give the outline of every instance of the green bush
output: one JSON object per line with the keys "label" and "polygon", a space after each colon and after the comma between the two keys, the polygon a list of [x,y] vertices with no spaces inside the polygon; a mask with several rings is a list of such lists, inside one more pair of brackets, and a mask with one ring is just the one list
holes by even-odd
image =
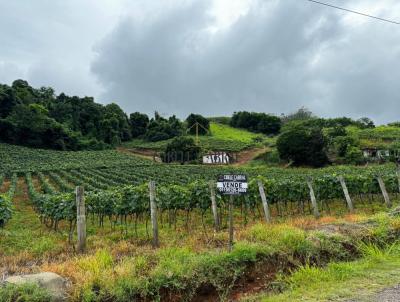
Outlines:
{"label": "green bush", "polygon": [[333,139],[333,144],[338,156],[342,157],[346,156],[346,154],[349,148],[352,147],[358,146],[359,144],[357,140],[357,139],[352,136],[338,136]]}
{"label": "green bush", "polygon": [[307,165],[317,167],[323,166],[329,162],[326,152],[327,142],[325,136],[320,128],[313,128],[309,129],[301,126],[296,126],[288,128],[283,134],[282,132],[277,141],[277,147],[280,157],[284,160],[290,161],[297,165]]}
{"label": "green bush", "polygon": [[347,150],[345,155],[345,159],[346,163],[351,164],[362,164],[364,161],[363,153],[362,152],[359,148],[354,146],[350,146]]}
{"label": "green bush", "polygon": [[[174,138],[165,148],[165,153],[163,157],[163,162],[170,162],[174,160],[178,161],[180,160],[184,161],[189,159],[190,160],[196,160],[199,156],[201,148],[195,144],[194,139],[190,137],[184,136]],[[170,156],[166,155],[170,153]]]}

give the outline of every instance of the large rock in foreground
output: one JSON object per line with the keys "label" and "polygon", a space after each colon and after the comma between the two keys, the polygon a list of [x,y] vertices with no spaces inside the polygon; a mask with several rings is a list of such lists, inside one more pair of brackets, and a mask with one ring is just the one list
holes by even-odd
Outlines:
{"label": "large rock in foreground", "polygon": [[54,273],[48,272],[42,272],[44,273],[16,276],[12,276],[6,279],[5,282],[11,284],[17,285],[32,284],[36,284],[40,287],[46,289],[53,298],[53,301],[66,301],[67,297],[66,293],[67,287],[67,283],[65,279],[58,275]]}

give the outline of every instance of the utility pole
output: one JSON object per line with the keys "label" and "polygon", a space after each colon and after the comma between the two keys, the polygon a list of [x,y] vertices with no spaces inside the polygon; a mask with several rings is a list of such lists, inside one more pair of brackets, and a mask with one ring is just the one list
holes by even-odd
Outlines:
{"label": "utility pole", "polygon": [[194,127],[195,127],[195,134],[196,138],[195,139],[196,145],[199,145],[199,127],[203,128],[207,134],[208,133],[209,133],[208,129],[207,129],[202,125],[198,122],[196,121],[192,126],[187,129],[187,133],[188,132]]}

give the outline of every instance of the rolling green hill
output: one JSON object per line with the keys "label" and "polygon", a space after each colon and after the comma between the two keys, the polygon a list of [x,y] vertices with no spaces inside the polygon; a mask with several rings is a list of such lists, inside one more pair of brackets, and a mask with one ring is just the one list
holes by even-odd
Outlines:
{"label": "rolling green hill", "polygon": [[[238,129],[220,123],[210,122],[210,135],[199,136],[199,142],[202,147],[207,150],[218,151],[230,151],[235,152],[240,151],[254,147],[260,147],[269,141],[270,139],[264,135],[252,133],[246,130]],[[135,139],[125,143],[122,145],[127,148],[151,149],[154,150],[162,150],[172,140],[167,140],[156,142],[150,142],[140,139]],[[195,139],[195,135],[191,137]]]}
{"label": "rolling green hill", "polygon": [[360,142],[361,147],[366,148],[386,148],[390,147],[393,143],[400,143],[400,127],[388,126],[380,126],[375,128],[361,129],[351,126],[346,128],[348,134],[357,138]]}

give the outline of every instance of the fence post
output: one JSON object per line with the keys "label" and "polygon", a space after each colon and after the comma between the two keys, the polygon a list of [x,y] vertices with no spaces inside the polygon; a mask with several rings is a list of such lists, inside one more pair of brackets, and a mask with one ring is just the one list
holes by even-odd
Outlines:
{"label": "fence post", "polygon": [[233,206],[234,196],[232,195],[230,195],[229,204],[229,244],[228,248],[229,252],[231,252],[233,248],[234,231],[233,226]]}
{"label": "fence post", "polygon": [[339,180],[340,182],[345,196],[349,210],[352,213],[354,210],[353,204],[350,196],[348,190],[347,186],[343,177],[344,176],[339,176]]}
{"label": "fence post", "polygon": [[271,222],[271,219],[269,207],[266,197],[264,189],[264,187],[261,180],[258,180],[258,182],[259,192],[262,200],[264,211],[266,222],[269,223]]}
{"label": "fence post", "polygon": [[378,176],[378,182],[384,198],[386,206],[390,208],[392,205],[391,201],[390,200],[389,196],[387,192],[385,184],[381,176]]}
{"label": "fence post", "polygon": [[312,186],[312,181],[309,179],[308,178],[307,183],[309,188],[311,201],[313,207],[313,211],[315,218],[319,219],[320,215],[318,208],[317,201],[315,195],[314,190]]}
{"label": "fence post", "polygon": [[158,226],[157,217],[157,207],[155,199],[156,197],[155,182],[150,180],[149,184],[150,200],[150,206],[151,218],[153,234],[153,247],[158,248],[159,246]]}
{"label": "fence post", "polygon": [[398,180],[398,184],[399,194],[400,192],[400,163],[397,167],[397,172],[396,172]]}
{"label": "fence post", "polygon": [[219,223],[218,210],[216,200],[214,182],[210,180],[209,185],[211,197],[212,211],[213,212],[214,224],[215,232],[218,232],[219,230]]}
{"label": "fence post", "polygon": [[84,188],[81,186],[77,186],[76,189],[76,195],[77,217],[77,232],[78,240],[77,249],[78,253],[82,253],[85,251],[86,247],[86,213],[84,195]]}

